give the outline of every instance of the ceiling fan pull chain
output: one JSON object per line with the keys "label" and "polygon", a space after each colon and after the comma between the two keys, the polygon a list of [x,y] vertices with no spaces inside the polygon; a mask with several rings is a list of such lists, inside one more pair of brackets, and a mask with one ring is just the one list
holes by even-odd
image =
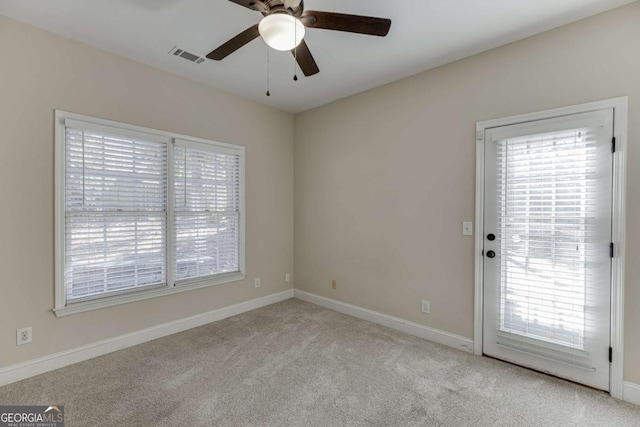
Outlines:
{"label": "ceiling fan pull chain", "polygon": [[270,57],[269,46],[266,46],[267,52],[267,87],[266,96],[269,97],[271,96],[269,88],[270,84]]}
{"label": "ceiling fan pull chain", "polygon": [[293,79],[294,81],[298,81],[297,72],[297,28],[296,21],[294,21],[294,75]]}

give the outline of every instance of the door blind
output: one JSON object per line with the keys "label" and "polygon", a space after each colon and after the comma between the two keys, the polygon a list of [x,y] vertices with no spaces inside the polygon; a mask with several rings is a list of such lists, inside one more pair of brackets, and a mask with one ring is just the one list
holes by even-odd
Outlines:
{"label": "door blind", "polygon": [[167,155],[167,144],[150,139],[119,135],[67,125],[65,139],[65,275],[66,298],[68,302],[97,298],[119,292],[136,290],[166,283]]}
{"label": "door blind", "polygon": [[601,176],[598,160],[597,138],[598,128],[575,129],[498,141],[497,146],[497,238],[500,243],[500,283],[498,344],[577,364],[593,350],[593,340],[589,341],[590,330],[594,328],[597,292],[593,291],[600,281],[609,279],[602,276],[602,264],[610,261],[603,254],[608,241],[599,234],[597,227],[603,204],[611,203],[599,194],[599,180],[610,178]]}
{"label": "door blind", "polygon": [[240,271],[240,248],[241,166],[239,154],[192,144],[185,144],[177,140],[174,149],[174,183],[175,195],[174,218],[176,281],[207,277]]}

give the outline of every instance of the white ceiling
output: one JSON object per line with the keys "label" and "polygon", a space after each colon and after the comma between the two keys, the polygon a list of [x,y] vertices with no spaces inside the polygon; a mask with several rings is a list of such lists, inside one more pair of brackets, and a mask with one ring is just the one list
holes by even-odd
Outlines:
{"label": "white ceiling", "polygon": [[291,53],[271,51],[270,97],[266,97],[266,46],[261,39],[255,40],[220,62],[208,60],[199,66],[167,53],[174,45],[202,56],[261,19],[260,14],[225,0],[0,0],[0,14],[153,66],[290,112],[299,112],[459,59],[557,27],[635,1],[628,0],[305,0],[305,9],[386,17],[392,20],[391,30],[385,38],[309,28],[305,38],[320,68],[320,74],[306,78],[299,72],[299,81],[293,82],[294,62]]}

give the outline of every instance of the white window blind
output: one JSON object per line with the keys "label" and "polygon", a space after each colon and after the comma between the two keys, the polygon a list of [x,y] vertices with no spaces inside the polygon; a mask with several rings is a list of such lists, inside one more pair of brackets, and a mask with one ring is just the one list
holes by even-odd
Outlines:
{"label": "white window blind", "polygon": [[55,314],[60,316],[244,279],[244,147],[177,135],[173,133],[63,112],[56,110],[56,228]]}
{"label": "white window blind", "polygon": [[167,145],[152,138],[135,137],[95,130],[90,126],[84,128],[75,123],[65,127],[65,230],[64,278],[67,302],[89,299],[166,283]]}
{"label": "white window blind", "polygon": [[226,274],[240,271],[241,160],[239,153],[225,150],[218,150],[199,144],[190,144],[176,139],[174,150],[174,177],[175,205],[174,209],[175,261],[176,281]]}
{"label": "white window blind", "polygon": [[601,171],[596,137],[598,129],[594,127],[510,139],[499,142],[497,149],[497,169],[498,239],[500,246],[501,279],[498,344],[577,364],[584,358],[585,366],[597,343],[589,339],[594,329],[599,307],[594,299],[601,291],[597,289],[600,283],[607,283],[608,277],[602,272],[608,272],[607,234],[599,235],[600,218],[608,213],[610,202],[607,192],[600,192],[601,184],[609,179]]}

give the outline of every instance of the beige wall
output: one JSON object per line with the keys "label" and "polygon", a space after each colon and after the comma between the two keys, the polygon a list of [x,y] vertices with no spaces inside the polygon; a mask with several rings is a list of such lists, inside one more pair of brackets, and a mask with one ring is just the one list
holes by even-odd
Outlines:
{"label": "beige wall", "polygon": [[[640,308],[640,167],[640,2],[629,6],[408,78],[295,116],[295,248],[296,288],[378,311],[470,338],[473,334],[473,237],[461,236],[461,222],[474,219],[475,165],[475,125],[478,121],[628,95],[629,101],[628,195],[625,366],[625,380],[640,383]],[[431,315],[420,312],[420,299],[431,300]],[[331,290],[331,279],[337,279],[337,290]]]}
{"label": "beige wall", "polygon": [[[293,116],[46,32],[0,17],[0,131],[0,194],[2,202],[0,213],[0,368],[24,361],[291,288],[284,280],[285,273],[293,273]],[[60,318],[52,313],[54,289],[53,190],[54,108],[246,146],[247,249],[246,254],[247,280]],[[16,347],[16,328],[33,326],[34,343]],[[255,290],[252,285],[255,276],[261,276],[262,288]]]}

